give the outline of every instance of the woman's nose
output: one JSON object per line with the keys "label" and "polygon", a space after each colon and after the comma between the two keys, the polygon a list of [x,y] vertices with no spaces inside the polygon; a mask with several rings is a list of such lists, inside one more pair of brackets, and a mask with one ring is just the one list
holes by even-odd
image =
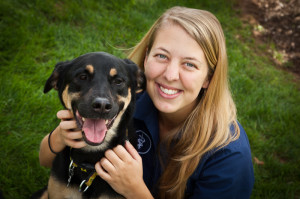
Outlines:
{"label": "woman's nose", "polygon": [[165,70],[164,73],[164,77],[169,81],[174,81],[179,79],[179,69],[180,65],[177,63],[173,61],[174,62],[171,62],[167,65]]}

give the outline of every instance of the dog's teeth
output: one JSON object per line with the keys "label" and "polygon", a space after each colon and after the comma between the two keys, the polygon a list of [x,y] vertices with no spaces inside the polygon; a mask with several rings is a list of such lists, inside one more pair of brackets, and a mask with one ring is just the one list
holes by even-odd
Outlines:
{"label": "dog's teeth", "polygon": [[83,116],[82,119],[83,123],[85,120],[85,118]]}
{"label": "dog's teeth", "polygon": [[108,124],[108,120],[105,120],[105,124],[107,125]]}

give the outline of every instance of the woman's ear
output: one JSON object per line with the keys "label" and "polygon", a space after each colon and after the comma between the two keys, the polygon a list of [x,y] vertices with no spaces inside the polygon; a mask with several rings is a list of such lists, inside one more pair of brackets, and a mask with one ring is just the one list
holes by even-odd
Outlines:
{"label": "woman's ear", "polygon": [[203,83],[202,88],[206,89],[207,88],[208,88],[210,81],[206,78],[205,82]]}

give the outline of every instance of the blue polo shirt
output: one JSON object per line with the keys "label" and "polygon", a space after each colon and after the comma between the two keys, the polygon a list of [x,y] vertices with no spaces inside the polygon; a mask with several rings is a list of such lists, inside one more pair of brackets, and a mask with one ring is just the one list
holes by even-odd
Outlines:
{"label": "blue polo shirt", "polygon": [[[198,166],[188,181],[185,194],[186,198],[193,199],[199,198],[208,199],[215,199],[219,198],[226,199],[242,199],[250,198],[251,193],[254,183],[254,176],[249,142],[246,133],[239,123],[240,131],[240,138],[221,149],[209,152],[203,157]],[[137,96],[136,109],[134,119],[136,131],[138,138],[138,142],[137,149],[143,160],[143,177],[146,184],[150,191],[155,195],[156,186],[162,171],[160,163],[158,158],[157,151],[159,140],[158,112],[146,91]]]}

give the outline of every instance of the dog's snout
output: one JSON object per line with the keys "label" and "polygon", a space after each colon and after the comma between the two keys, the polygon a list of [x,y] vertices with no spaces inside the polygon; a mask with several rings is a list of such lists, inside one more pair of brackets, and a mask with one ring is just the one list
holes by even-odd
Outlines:
{"label": "dog's snout", "polygon": [[97,98],[92,102],[92,106],[94,110],[98,112],[102,112],[106,113],[110,111],[112,108],[112,106],[108,99],[104,98]]}

